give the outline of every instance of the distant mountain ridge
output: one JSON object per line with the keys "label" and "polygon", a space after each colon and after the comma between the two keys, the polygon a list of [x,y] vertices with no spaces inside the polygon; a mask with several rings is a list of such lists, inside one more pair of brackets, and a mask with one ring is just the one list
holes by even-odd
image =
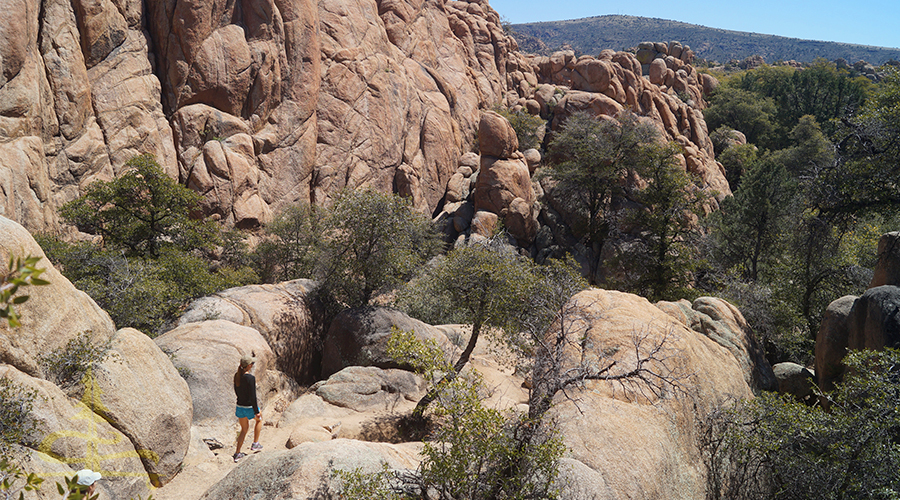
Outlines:
{"label": "distant mountain ridge", "polygon": [[762,56],[768,63],[791,60],[810,62],[819,56],[831,61],[842,57],[851,64],[862,59],[877,66],[891,60],[900,60],[900,49],[832,42],[808,40],[771,35],[726,30],[662,19],[621,15],[605,15],[571,20],[517,24],[511,25],[522,52],[549,53],[567,45],[580,54],[596,54],[605,49],[622,50],[637,46],[640,42],[677,40],[690,46],[698,58],[725,63],[733,58],[739,60],[755,55]]}

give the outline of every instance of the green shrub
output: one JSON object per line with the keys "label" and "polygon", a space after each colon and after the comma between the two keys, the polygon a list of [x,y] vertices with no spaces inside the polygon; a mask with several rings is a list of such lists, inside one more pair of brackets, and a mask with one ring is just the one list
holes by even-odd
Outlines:
{"label": "green shrub", "polygon": [[900,350],[888,349],[884,351],[852,351],[845,359],[849,375],[833,392],[820,395],[828,410],[818,405],[810,407],[787,396],[768,394],[713,413],[707,419],[700,445],[708,471],[708,499],[749,499],[877,499],[896,498],[900,491],[900,360]]}
{"label": "green shrub", "polygon": [[117,327],[133,327],[153,337],[165,331],[174,321],[189,301],[224,289],[256,282],[259,278],[249,266],[238,267],[220,266],[214,270],[213,263],[197,254],[172,247],[161,248],[156,258],[129,257],[119,250],[104,249],[90,242],[68,243],[47,235],[37,235],[36,239],[52,262],[77,288],[85,292],[111,316]]}
{"label": "green shrub", "polygon": [[71,389],[82,381],[84,375],[96,365],[104,360],[107,356],[111,347],[111,342],[107,341],[99,343],[93,343],[89,332],[84,332],[68,341],[66,345],[52,350],[39,358],[39,362],[44,372],[45,378],[62,388]]}
{"label": "green shrub", "polygon": [[12,445],[24,445],[33,444],[28,442],[29,438],[37,428],[38,424],[34,414],[34,402],[38,396],[36,391],[28,389],[17,384],[7,377],[2,377],[0,381],[0,419],[0,461],[9,458]]}
{"label": "green shrub", "polygon": [[497,112],[509,121],[516,133],[519,144],[519,151],[524,151],[530,149],[538,149],[542,146],[539,132],[540,127],[544,125],[544,121],[538,116],[533,115],[521,110],[514,111],[506,108],[496,108]]}

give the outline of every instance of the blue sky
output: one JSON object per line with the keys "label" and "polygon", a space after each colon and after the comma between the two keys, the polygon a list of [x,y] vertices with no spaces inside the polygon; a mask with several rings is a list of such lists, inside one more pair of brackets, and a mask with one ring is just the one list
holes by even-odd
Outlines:
{"label": "blue sky", "polygon": [[599,0],[591,1],[567,0],[489,0],[490,5],[512,23],[519,23],[560,20],[611,14],[631,15],[667,19],[716,28],[776,35],[797,38],[900,48],[900,6],[897,0],[759,0],[752,1],[648,0],[639,1],[617,0]]}

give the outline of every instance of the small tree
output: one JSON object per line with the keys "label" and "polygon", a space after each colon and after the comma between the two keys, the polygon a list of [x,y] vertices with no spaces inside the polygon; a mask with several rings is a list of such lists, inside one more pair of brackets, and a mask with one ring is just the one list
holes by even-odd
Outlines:
{"label": "small tree", "polygon": [[720,210],[711,214],[712,230],[717,260],[727,268],[737,267],[744,278],[754,282],[760,278],[761,269],[773,263],[778,255],[778,244],[783,240],[786,227],[786,219],[792,211],[795,192],[795,186],[781,164],[766,158],[753,166],[746,174],[739,190],[731,197],[725,199],[720,206]]}
{"label": "small tree", "polygon": [[[434,415],[437,425],[423,451],[424,457],[417,480],[420,491],[435,492],[440,500],[505,498],[512,499],[544,499],[557,498],[554,484],[564,447],[552,429],[511,413],[507,414],[481,404],[483,384],[476,370],[448,380],[443,374],[454,371],[454,367],[447,362],[442,352],[433,342],[421,343],[412,333],[394,330],[387,349],[394,358],[409,360],[432,387],[443,383],[443,389],[436,397]],[[521,429],[526,425],[537,429],[526,443],[521,440]],[[519,464],[514,470],[510,464]]]}
{"label": "small tree", "polygon": [[83,195],[60,208],[60,216],[86,233],[102,235],[106,244],[126,248],[129,256],[158,257],[162,247],[169,245],[185,250],[200,248],[210,248],[218,242],[218,232],[213,222],[197,220],[191,217],[201,198],[198,194],[167,176],[152,155],[141,155],[133,158],[126,163],[127,171],[119,177],[109,182],[97,181],[88,186]]}
{"label": "small tree", "polygon": [[530,289],[535,278],[531,271],[532,263],[512,252],[504,252],[495,239],[483,244],[479,243],[454,249],[411,286],[400,292],[398,300],[399,305],[415,316],[421,304],[421,297],[439,297],[444,306],[444,312],[452,317],[459,318],[471,324],[472,328],[467,344],[451,370],[446,375],[444,380],[434,385],[418,404],[413,414],[421,418],[428,406],[440,392],[445,384],[453,379],[465,367],[480,337],[483,328],[502,328],[511,324],[517,314],[524,306]]}
{"label": "small tree", "polygon": [[327,216],[317,209],[309,215],[319,214],[323,219],[320,248],[309,247],[317,257],[314,275],[321,282],[320,291],[332,304],[350,308],[366,306],[376,294],[388,291],[406,280],[430,257],[437,253],[441,245],[429,217],[412,210],[408,200],[397,195],[378,192],[370,188],[341,192]]}
{"label": "small tree", "polygon": [[276,216],[274,220],[265,229],[269,237],[261,242],[256,250],[261,277],[264,282],[274,282],[313,277],[323,249],[325,228],[325,218],[328,212],[325,208],[302,203],[287,208]]}
{"label": "small tree", "polygon": [[[557,183],[552,192],[552,196],[561,200],[583,218],[584,223],[575,229],[583,235],[585,241],[598,255],[612,227],[614,218],[611,208],[616,197],[623,195],[627,176],[646,161],[646,145],[652,143],[658,134],[652,126],[640,121],[634,114],[625,112],[615,120],[597,119],[586,113],[576,113],[570,116],[555,135],[550,145],[550,167],[545,173]],[[592,258],[590,276],[593,281],[598,263]]]}
{"label": "small tree", "polygon": [[708,194],[695,185],[692,178],[677,161],[676,156],[681,150],[677,145],[671,143],[663,146],[655,145],[647,147],[646,161],[638,171],[647,184],[633,196],[642,207],[627,212],[624,216],[629,226],[641,228],[636,246],[618,257],[630,273],[625,284],[629,289],[654,301],[688,295],[693,271],[697,267],[696,242],[699,232],[699,220],[704,214],[704,205],[708,199]]}

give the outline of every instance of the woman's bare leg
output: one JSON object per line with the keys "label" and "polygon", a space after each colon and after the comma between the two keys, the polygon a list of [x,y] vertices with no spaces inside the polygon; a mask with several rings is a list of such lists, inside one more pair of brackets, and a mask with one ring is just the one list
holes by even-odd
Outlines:
{"label": "woman's bare leg", "polygon": [[254,442],[258,444],[261,431],[263,425],[260,414],[255,415],[254,438]]}
{"label": "woman's bare leg", "polygon": [[235,454],[239,453],[246,435],[249,429],[249,420],[245,417],[239,418],[239,422],[241,429],[237,439],[236,445],[236,449]]}

